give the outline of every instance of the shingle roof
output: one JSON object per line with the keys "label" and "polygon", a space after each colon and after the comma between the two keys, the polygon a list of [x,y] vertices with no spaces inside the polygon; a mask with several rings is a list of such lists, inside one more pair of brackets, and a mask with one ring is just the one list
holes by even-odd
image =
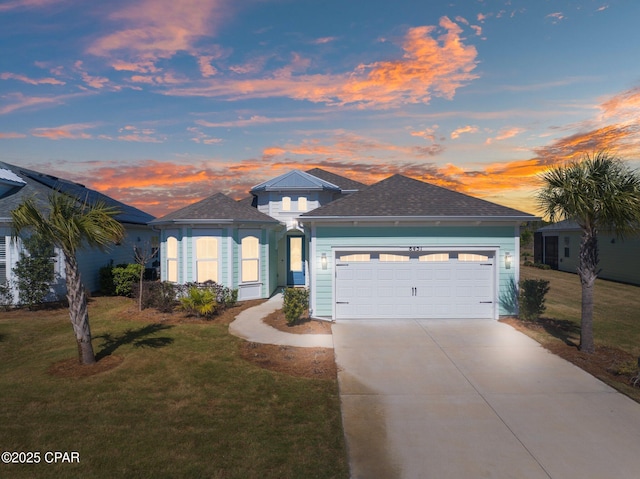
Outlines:
{"label": "shingle roof", "polygon": [[236,201],[222,193],[217,193],[202,200],[170,213],[153,221],[152,224],[171,223],[182,223],[192,221],[198,222],[203,221],[210,223],[222,222],[225,223],[233,221],[238,222],[243,222],[248,221],[252,222],[273,223],[279,223],[275,219],[244,203]]}
{"label": "shingle roof", "polygon": [[299,170],[293,170],[275,178],[268,180],[255,186],[251,189],[251,193],[262,191],[300,190],[322,190],[341,191],[338,186],[322,179]]}
{"label": "shingle roof", "polygon": [[312,168],[314,169],[307,170],[306,173],[331,183],[338,186],[341,190],[346,191],[355,191],[360,190],[368,186],[359,182],[336,174],[319,168]]}
{"label": "shingle roof", "polygon": [[0,217],[9,218],[12,211],[20,205],[25,198],[32,198],[44,208],[47,204],[49,194],[54,190],[74,197],[81,201],[87,201],[91,204],[101,201],[108,205],[119,209],[120,213],[114,217],[122,223],[135,224],[146,224],[153,220],[153,216],[136,208],[118,201],[97,191],[87,188],[80,184],[32,170],[0,162],[0,168],[10,171],[24,182],[24,186],[17,186],[4,194],[0,199]]}
{"label": "shingle roof", "polygon": [[362,190],[306,213],[302,214],[300,218],[355,217],[417,217],[458,218],[496,217],[524,219],[535,217],[526,213],[417,180],[400,175],[394,175]]}

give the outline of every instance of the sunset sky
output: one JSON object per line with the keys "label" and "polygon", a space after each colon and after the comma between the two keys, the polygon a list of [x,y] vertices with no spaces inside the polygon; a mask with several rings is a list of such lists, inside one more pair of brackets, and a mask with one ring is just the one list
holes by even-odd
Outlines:
{"label": "sunset sky", "polygon": [[424,0],[117,0],[94,2],[75,0],[0,0],[0,160],[77,181],[158,216],[220,191],[241,199],[252,186],[294,168],[320,167],[369,184],[397,172],[535,214],[533,196],[541,170],[604,148],[640,168],[640,3],[636,0],[466,0],[437,2]]}

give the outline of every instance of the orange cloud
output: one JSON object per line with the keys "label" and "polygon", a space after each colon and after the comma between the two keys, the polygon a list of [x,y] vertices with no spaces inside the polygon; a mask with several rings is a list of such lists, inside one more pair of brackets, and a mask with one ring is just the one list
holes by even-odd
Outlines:
{"label": "orange cloud", "polygon": [[[302,100],[339,105],[356,104],[362,107],[389,106],[405,103],[429,103],[433,95],[452,100],[457,89],[479,77],[473,72],[477,64],[477,51],[473,45],[465,45],[461,36],[462,28],[446,17],[442,17],[439,25],[442,33],[436,38],[437,28],[433,26],[423,26],[409,29],[402,45],[404,53],[400,59],[358,65],[353,72],[341,75],[297,74],[293,73],[304,69],[307,64],[305,60],[295,56],[290,65],[278,71],[269,78],[241,80],[235,80],[218,78],[201,86],[175,88],[165,93],[170,95],[224,97],[231,99],[248,98],[286,97]],[[245,73],[245,66],[240,73]]]}
{"label": "orange cloud", "polygon": [[637,121],[640,115],[640,87],[635,87],[612,97],[600,105],[603,115],[605,119],[614,118],[618,118],[624,120],[633,120]]}

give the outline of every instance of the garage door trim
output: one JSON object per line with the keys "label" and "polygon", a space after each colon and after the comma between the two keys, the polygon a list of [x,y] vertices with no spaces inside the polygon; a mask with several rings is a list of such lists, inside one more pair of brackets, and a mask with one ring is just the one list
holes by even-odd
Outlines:
{"label": "garage door trim", "polygon": [[[470,253],[483,254],[491,257],[491,270],[490,274],[491,288],[491,310],[487,309],[485,313],[487,318],[497,319],[499,312],[498,297],[499,293],[499,273],[500,267],[499,254],[500,248],[495,246],[463,246],[449,245],[443,246],[419,245],[417,246],[405,246],[401,247],[387,246],[383,247],[367,246],[332,247],[332,257],[334,262],[333,281],[333,296],[332,315],[333,319],[349,319],[345,317],[339,317],[338,306],[339,295],[338,290],[338,272],[340,265],[339,257],[344,255],[367,254],[376,257],[380,254],[392,254],[413,255],[413,260],[415,265],[415,255],[421,255],[443,253]],[[452,267],[451,271],[457,270],[451,262]],[[385,264],[400,264],[398,263],[381,263]]]}

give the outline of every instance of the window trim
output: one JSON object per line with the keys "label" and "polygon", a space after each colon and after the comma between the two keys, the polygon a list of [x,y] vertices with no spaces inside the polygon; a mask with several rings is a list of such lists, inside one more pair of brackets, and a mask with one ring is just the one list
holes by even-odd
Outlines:
{"label": "window trim", "polygon": [[[259,283],[261,275],[260,272],[260,264],[261,244],[259,232],[246,232],[241,236],[240,243],[240,265],[239,278],[241,284]],[[244,248],[245,240],[255,239],[257,242],[257,256],[253,256],[245,257],[244,252]],[[245,264],[256,264],[252,269],[255,269],[255,279],[245,279],[245,273],[249,268],[245,268]]]}

